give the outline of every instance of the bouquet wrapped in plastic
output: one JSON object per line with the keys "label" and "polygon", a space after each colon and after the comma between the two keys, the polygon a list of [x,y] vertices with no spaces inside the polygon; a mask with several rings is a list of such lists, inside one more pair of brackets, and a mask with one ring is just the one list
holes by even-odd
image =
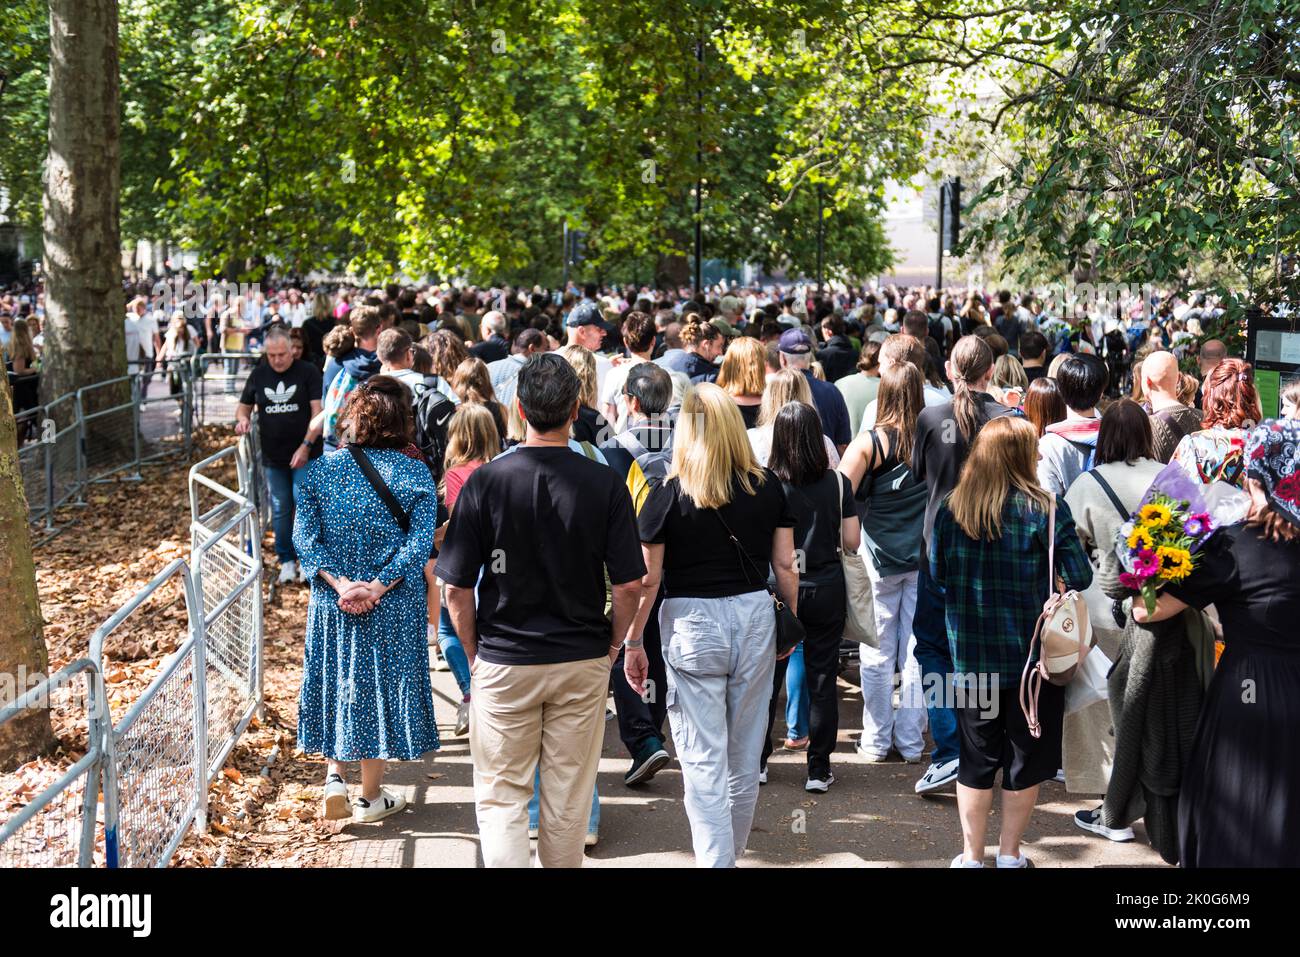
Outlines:
{"label": "bouquet wrapped in plastic", "polygon": [[1121,584],[1139,593],[1149,614],[1154,614],[1158,590],[1169,582],[1180,582],[1196,567],[1197,554],[1216,529],[1244,520],[1249,504],[1249,497],[1239,489],[1222,482],[1200,484],[1176,464],[1170,464],[1158,474],[1146,493],[1138,509],[1119,530],[1115,546],[1116,553],[1124,570],[1119,576]]}

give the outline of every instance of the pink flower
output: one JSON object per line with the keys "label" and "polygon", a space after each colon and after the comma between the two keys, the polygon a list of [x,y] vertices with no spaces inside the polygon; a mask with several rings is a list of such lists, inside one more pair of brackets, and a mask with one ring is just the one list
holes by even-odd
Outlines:
{"label": "pink flower", "polygon": [[1119,575],[1120,584],[1129,589],[1136,591],[1140,590],[1143,584],[1144,579],[1132,573],[1124,572]]}
{"label": "pink flower", "polygon": [[1145,551],[1140,553],[1135,562],[1134,570],[1133,574],[1144,579],[1150,577],[1158,572],[1159,568],[1159,562],[1158,558],[1154,552]]}

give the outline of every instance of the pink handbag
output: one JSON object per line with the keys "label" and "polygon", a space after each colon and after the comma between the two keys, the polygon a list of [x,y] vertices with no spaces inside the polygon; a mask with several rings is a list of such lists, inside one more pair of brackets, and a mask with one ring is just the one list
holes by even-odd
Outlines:
{"label": "pink handbag", "polygon": [[[1041,737],[1041,725],[1038,719],[1038,699],[1043,679],[1056,686],[1067,686],[1074,678],[1092,645],[1092,631],[1086,603],[1082,595],[1074,590],[1067,590],[1057,581],[1054,557],[1056,503],[1053,495],[1049,511],[1049,586],[1053,590],[1036,624],[1022,676],[1019,693],[1020,701],[1031,735],[1036,738]],[[1039,660],[1033,662],[1036,648]]]}

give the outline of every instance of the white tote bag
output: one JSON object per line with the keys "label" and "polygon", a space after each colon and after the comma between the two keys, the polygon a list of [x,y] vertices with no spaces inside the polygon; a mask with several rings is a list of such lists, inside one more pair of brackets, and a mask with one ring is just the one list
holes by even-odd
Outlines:
{"label": "white tote bag", "polygon": [[1076,673],[1074,680],[1066,686],[1065,697],[1065,714],[1069,715],[1098,702],[1108,700],[1108,675],[1113,664],[1106,654],[1098,646],[1093,646]]}

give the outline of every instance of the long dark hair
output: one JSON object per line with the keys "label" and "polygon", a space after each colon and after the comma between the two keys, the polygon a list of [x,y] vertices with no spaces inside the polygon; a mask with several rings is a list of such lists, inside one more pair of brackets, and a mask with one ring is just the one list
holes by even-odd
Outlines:
{"label": "long dark hair", "polygon": [[816,409],[802,402],[792,402],[785,405],[777,414],[774,420],[769,469],[783,481],[795,486],[803,486],[818,481],[829,468],[829,461],[824,442],[821,421]]}

